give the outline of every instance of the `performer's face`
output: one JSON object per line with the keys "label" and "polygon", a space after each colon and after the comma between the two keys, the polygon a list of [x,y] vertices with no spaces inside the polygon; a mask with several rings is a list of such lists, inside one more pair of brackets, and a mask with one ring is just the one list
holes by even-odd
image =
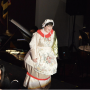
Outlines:
{"label": "performer's face", "polygon": [[49,25],[48,25],[44,27],[44,30],[48,33],[52,30],[53,26]]}

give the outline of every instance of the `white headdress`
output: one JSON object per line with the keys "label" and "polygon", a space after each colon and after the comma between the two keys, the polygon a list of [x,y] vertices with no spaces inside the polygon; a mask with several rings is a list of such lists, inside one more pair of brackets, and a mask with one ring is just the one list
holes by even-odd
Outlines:
{"label": "white headdress", "polygon": [[46,24],[50,22],[52,22],[54,27],[54,22],[52,19],[47,19],[43,22],[42,27],[45,27]]}

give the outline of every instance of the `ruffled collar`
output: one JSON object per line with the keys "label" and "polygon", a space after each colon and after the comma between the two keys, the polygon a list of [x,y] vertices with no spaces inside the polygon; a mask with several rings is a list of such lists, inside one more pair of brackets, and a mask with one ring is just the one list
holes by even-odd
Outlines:
{"label": "ruffled collar", "polygon": [[[48,38],[53,34],[53,30],[52,28],[51,33],[49,31],[49,33],[45,35],[46,38]],[[43,37],[45,36],[44,35],[41,31],[41,29],[37,30],[38,33]]]}

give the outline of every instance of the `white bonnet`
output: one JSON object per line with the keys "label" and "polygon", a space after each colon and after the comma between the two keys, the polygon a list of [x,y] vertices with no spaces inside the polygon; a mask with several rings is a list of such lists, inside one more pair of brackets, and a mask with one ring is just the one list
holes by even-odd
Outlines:
{"label": "white bonnet", "polygon": [[52,19],[47,19],[43,22],[42,27],[45,27],[46,24],[50,22],[52,22],[54,27],[54,22]]}

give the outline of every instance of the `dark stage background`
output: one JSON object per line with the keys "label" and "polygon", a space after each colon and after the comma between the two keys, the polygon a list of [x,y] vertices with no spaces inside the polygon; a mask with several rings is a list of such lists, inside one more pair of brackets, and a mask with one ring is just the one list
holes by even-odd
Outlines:
{"label": "dark stage background", "polygon": [[[30,30],[31,27],[35,25],[35,14],[36,0],[11,0],[11,4],[8,9],[9,13],[9,18],[13,18],[15,20],[27,29]],[[20,32],[17,28],[18,27],[14,26],[10,21],[9,23],[8,27],[9,25],[9,30],[11,33],[15,33],[16,31],[16,34],[14,35],[18,36],[22,36]],[[2,22],[2,24],[0,21],[0,34],[4,33],[5,32],[7,28],[6,27],[6,22],[7,24],[6,20],[8,19],[3,20],[5,19],[0,19]],[[0,17],[3,17],[1,16],[1,12],[2,10],[0,6]]]}

